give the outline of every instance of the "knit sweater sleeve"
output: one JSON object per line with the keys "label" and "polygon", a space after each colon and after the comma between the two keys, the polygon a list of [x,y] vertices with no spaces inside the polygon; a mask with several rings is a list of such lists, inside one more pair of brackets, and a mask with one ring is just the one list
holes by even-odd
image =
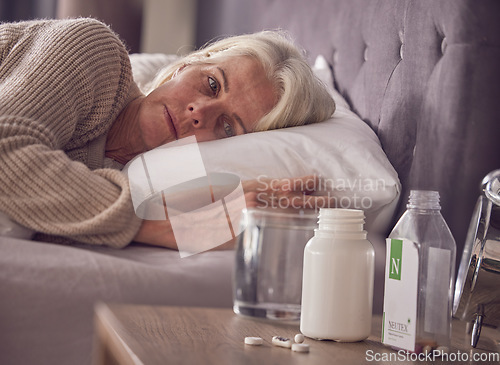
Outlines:
{"label": "knit sweater sleeve", "polygon": [[134,214],[127,178],[119,171],[110,169],[90,170],[85,161],[85,152],[92,141],[105,137],[111,125],[130,98],[130,91],[133,85],[127,51],[113,32],[102,23],[89,19],[36,21],[0,25],[0,156],[0,210],[22,225],[45,235],[56,236],[78,242],[123,247],[133,239],[142,222]]}

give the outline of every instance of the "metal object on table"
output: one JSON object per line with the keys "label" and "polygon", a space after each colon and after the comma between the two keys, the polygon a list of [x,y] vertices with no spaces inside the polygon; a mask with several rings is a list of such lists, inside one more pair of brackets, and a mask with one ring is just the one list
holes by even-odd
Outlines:
{"label": "metal object on table", "polygon": [[495,170],[488,174],[481,183],[481,193],[476,204],[467,235],[456,283],[453,311],[456,318],[473,323],[471,338],[471,346],[476,347],[483,325],[488,325],[496,327],[500,327],[500,170]]}

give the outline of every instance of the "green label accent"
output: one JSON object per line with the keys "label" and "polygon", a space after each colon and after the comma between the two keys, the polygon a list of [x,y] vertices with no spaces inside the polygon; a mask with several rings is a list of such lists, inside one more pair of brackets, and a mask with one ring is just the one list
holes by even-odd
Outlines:
{"label": "green label accent", "polygon": [[402,240],[392,239],[391,240],[390,254],[389,271],[389,278],[396,280],[401,280],[402,253]]}
{"label": "green label accent", "polygon": [[383,313],[382,327],[381,342],[384,343],[385,326],[385,310]]}

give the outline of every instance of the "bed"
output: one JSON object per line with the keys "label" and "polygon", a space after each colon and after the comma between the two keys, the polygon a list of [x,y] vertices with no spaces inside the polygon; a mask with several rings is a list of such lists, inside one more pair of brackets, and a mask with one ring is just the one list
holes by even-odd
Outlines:
{"label": "bed", "polygon": [[[383,198],[384,214],[375,213],[370,224],[374,244],[377,248],[377,280],[375,288],[375,311],[381,310],[384,237],[405,209],[405,202],[411,189],[431,189],[440,191],[442,212],[456,239],[459,259],[481,180],[489,172],[500,167],[498,120],[500,113],[500,25],[496,19],[500,6],[496,0],[227,0],[198,1],[198,38],[200,44],[215,37],[274,28],[285,28],[305,49],[312,65],[320,54],[331,68],[330,81],[346,104],[345,113],[353,112],[377,138],[377,142],[390,164],[384,169],[396,172],[396,178],[389,176],[397,195]],[[0,364],[88,364],[91,360],[93,329],[93,307],[97,301],[166,305],[232,307],[232,275],[234,256],[233,251],[212,251],[180,259],[178,252],[135,244],[121,250],[80,245],[66,246],[12,237],[0,237]],[[333,129],[324,137],[333,144],[338,137]]]}

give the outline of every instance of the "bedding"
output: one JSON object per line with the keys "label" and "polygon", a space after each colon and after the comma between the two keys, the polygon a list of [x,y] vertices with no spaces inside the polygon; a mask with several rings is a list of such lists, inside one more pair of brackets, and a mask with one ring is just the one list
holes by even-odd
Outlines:
{"label": "bedding", "polygon": [[[330,67],[323,56],[318,56],[313,67],[315,74],[327,87],[336,102],[337,108],[330,120],[317,124],[248,134],[221,140],[198,143],[207,172],[223,172],[236,174],[243,180],[257,179],[263,188],[270,183],[264,179],[288,178],[315,174],[320,177],[317,194],[333,197],[338,207],[364,209],[366,216],[366,228],[368,232],[384,234],[388,231],[399,200],[400,186],[397,174],[387,158],[375,133],[354,113],[350,110],[347,103],[334,87],[333,75]],[[172,62],[176,57],[171,55],[151,54],[135,54],[130,56],[134,78],[137,84],[147,88],[158,69]],[[272,208],[290,208],[284,204],[277,204]]]}
{"label": "bedding", "polygon": [[232,307],[232,273],[234,258],[232,251],[220,251],[208,252],[181,259],[178,252],[162,248],[135,244],[120,250],[102,246],[64,245],[25,240],[0,236],[0,364],[11,365],[29,365],[33,364],[62,365],[82,364],[89,365],[92,361],[93,307],[98,301],[158,305]]}
{"label": "bedding", "polygon": [[[317,185],[319,194],[333,197],[338,207],[364,209],[366,216],[366,228],[368,232],[384,234],[388,231],[398,203],[401,188],[397,174],[382,149],[379,141],[372,129],[350,110],[347,102],[333,86],[334,81],[330,66],[321,54],[316,60],[313,69],[316,75],[327,87],[336,102],[336,110],[332,118],[322,123],[278,130],[254,133],[223,140],[199,143],[199,146],[207,172],[225,172],[237,174],[242,180],[256,179],[264,184],[264,179],[286,178],[316,174],[321,177]],[[146,92],[159,69],[178,59],[177,55],[153,54],[132,54],[130,57],[134,79],[142,91]],[[23,238],[30,238],[33,232],[17,224],[0,212],[0,235]],[[277,208],[287,208],[280,204]]]}

